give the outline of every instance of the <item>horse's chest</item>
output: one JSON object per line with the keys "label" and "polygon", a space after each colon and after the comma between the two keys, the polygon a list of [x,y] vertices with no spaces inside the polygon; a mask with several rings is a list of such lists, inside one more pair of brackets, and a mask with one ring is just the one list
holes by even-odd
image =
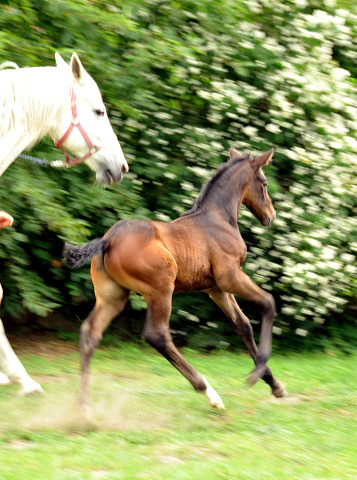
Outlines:
{"label": "horse's chest", "polygon": [[211,262],[213,265],[222,264],[230,265],[237,264],[242,265],[246,258],[247,252],[247,248],[245,243],[242,238],[238,231],[238,236],[235,231],[235,235],[226,236],[222,236],[218,241],[213,244],[210,252]]}
{"label": "horse's chest", "polygon": [[247,247],[243,240],[242,239],[239,243],[236,254],[237,259],[240,261],[240,265],[242,265],[244,262],[246,258],[247,254]]}

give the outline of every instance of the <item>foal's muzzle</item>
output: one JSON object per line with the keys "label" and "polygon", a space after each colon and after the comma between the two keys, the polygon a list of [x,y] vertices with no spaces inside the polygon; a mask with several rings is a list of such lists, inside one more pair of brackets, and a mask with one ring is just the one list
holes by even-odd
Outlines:
{"label": "foal's muzzle", "polygon": [[274,211],[274,214],[270,215],[268,215],[261,220],[262,225],[267,227],[271,225],[274,221],[276,217],[276,213]]}

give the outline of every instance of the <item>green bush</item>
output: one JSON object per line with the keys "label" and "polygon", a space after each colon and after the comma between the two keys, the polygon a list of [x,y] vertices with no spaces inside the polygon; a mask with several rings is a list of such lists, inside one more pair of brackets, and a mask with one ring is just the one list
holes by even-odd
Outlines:
{"label": "green bush", "polygon": [[[14,215],[16,222],[12,230],[1,232],[2,282],[6,288],[6,310],[17,316],[25,309],[45,315],[60,305],[84,305],[80,315],[86,316],[89,301],[93,298],[88,271],[70,272],[59,264],[62,240],[81,242],[103,233],[117,219],[130,217],[168,220],[176,217],[191,206],[194,198],[215,167],[227,159],[229,146],[254,153],[275,146],[274,164],[266,170],[271,196],[277,211],[277,219],[269,230],[263,229],[247,210],[242,210],[238,223],[249,248],[244,270],[260,285],[274,294],[279,308],[274,328],[275,344],[298,348],[326,347],[332,343],[344,348],[357,343],[356,322],[352,315],[356,300],[356,136],[357,114],[356,89],[356,7],[348,2],[253,0],[243,2],[199,0],[167,1],[61,1],[25,0],[0,4],[0,61],[12,60],[22,65],[53,64],[56,49],[69,60],[72,51],[77,51],[84,65],[97,81],[108,106],[109,114],[130,164],[132,173],[118,186],[105,190],[90,185],[93,176],[82,166],[65,172],[51,171],[17,161],[3,176],[0,183],[0,206]],[[206,337],[215,339],[215,345],[234,344],[227,324],[215,320],[221,316],[202,296],[182,297],[175,299],[172,327],[184,337],[193,336],[189,314],[197,315],[201,322],[193,322],[201,345]],[[35,151],[53,159],[58,154],[46,143]],[[254,322],[259,321],[256,312],[252,312]]]}

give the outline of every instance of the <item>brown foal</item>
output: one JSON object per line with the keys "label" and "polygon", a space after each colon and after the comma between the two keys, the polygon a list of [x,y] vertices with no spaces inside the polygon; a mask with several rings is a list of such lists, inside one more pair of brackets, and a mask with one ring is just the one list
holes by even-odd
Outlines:
{"label": "brown foal", "polygon": [[[229,161],[221,166],[210,181],[204,186],[192,209],[173,221],[168,223],[158,221],[122,220],[113,225],[102,239],[96,239],[81,247],[66,244],[64,261],[73,268],[81,267],[92,256],[91,273],[96,299],[95,307],[81,326],[80,348],[81,352],[81,383],[80,400],[82,405],[86,405],[89,362],[94,350],[112,319],[122,312],[131,291],[141,294],[147,303],[147,311],[144,333],[145,339],[188,379],[196,390],[205,394],[211,406],[224,409],[222,400],[205,378],[186,361],[173,344],[169,327],[173,292],[205,291],[232,322],[236,332],[243,339],[255,364],[255,369],[250,373],[249,381],[253,386],[260,377],[271,387],[273,395],[280,397],[286,395],[283,386],[275,379],[266,363],[271,351],[272,328],[275,311],[274,298],[255,284],[241,269],[246,256],[246,246],[240,234],[237,223],[238,213],[243,202],[265,227],[275,220],[275,212],[267,191],[267,180],[261,168],[268,164],[274,153],[272,149],[258,156],[242,155],[231,147]],[[261,311],[262,319],[260,346],[256,346],[250,321],[242,312],[235,299],[235,295],[257,305]]]}

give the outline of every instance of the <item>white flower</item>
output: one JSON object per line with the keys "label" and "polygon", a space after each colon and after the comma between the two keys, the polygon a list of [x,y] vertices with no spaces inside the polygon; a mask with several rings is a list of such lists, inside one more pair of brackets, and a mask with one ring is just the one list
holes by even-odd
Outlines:
{"label": "white flower", "polygon": [[250,137],[252,137],[256,136],[258,131],[257,128],[251,126],[247,126],[242,129],[242,132],[246,135]]}
{"label": "white flower", "polygon": [[272,133],[277,133],[281,132],[281,131],[280,127],[276,124],[272,123],[270,123],[265,126],[265,128],[266,130]]}
{"label": "white flower", "polygon": [[300,336],[304,336],[303,337],[307,336],[308,332],[307,330],[299,328],[298,327],[295,331],[296,334]]}

